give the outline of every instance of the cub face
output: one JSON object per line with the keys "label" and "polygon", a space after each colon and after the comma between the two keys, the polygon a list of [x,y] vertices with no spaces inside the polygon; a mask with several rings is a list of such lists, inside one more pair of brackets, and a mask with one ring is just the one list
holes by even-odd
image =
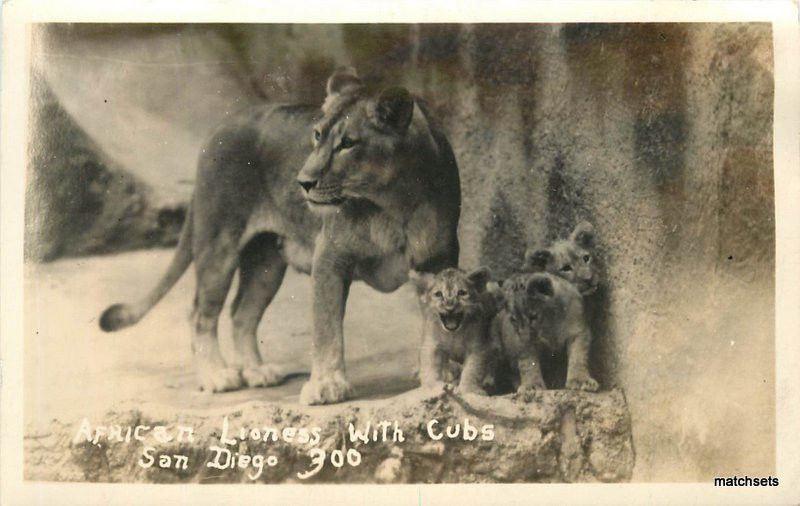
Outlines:
{"label": "cub face", "polygon": [[556,241],[549,248],[529,249],[525,255],[525,270],[532,272],[547,272],[560,277],[574,284],[582,295],[589,295],[597,290],[600,278],[595,260],[595,234],[593,226],[585,221],[578,224],[567,239]]}
{"label": "cub face", "polygon": [[400,155],[403,141],[412,119],[415,103],[410,93],[405,88],[395,87],[386,89],[376,96],[368,96],[362,82],[353,69],[339,69],[328,80],[322,118],[314,124],[309,134],[312,150],[297,178],[309,206],[316,211],[334,209],[349,200],[366,200],[380,205],[388,192],[390,192],[403,172],[401,168],[409,162]]}
{"label": "cub face", "polygon": [[429,315],[438,319],[442,329],[446,332],[456,332],[462,327],[464,323],[481,315],[484,309],[483,295],[490,277],[490,272],[485,266],[468,273],[458,268],[448,268],[435,275],[428,273],[423,273],[412,271],[409,276],[416,287],[421,300]]}

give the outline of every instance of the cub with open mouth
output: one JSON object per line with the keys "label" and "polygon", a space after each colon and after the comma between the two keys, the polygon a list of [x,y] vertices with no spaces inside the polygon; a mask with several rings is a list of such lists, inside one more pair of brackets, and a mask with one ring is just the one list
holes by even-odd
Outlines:
{"label": "cub with open mouth", "polygon": [[[469,273],[457,268],[448,268],[435,275],[413,271],[409,274],[419,293],[424,318],[419,371],[421,386],[425,388],[434,388],[444,383],[458,380],[458,390],[463,393],[485,394],[482,384],[492,360],[492,349],[489,343],[489,327],[495,312],[494,298],[485,289],[490,277],[489,269],[483,267]],[[461,368],[460,379],[458,373]]]}

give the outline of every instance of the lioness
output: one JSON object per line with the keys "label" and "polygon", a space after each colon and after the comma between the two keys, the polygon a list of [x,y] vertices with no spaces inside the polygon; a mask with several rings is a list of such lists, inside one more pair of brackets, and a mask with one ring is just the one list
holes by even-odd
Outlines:
{"label": "lioness", "polygon": [[584,296],[593,294],[597,289],[600,279],[595,258],[595,233],[594,228],[587,220],[577,224],[568,238],[556,241],[547,248],[531,248],[526,251],[524,269],[531,272],[545,271],[565,279],[573,283]]}
{"label": "lioness", "polygon": [[492,359],[489,343],[489,327],[495,312],[494,298],[486,292],[486,285],[490,275],[488,269],[482,268],[467,273],[460,269],[448,268],[436,274],[411,272],[411,278],[417,288],[423,310],[423,333],[420,352],[420,382],[423,387],[434,387],[445,382],[455,381],[454,370],[460,370],[458,388],[460,392],[486,394],[481,386]]}
{"label": "lioness", "polygon": [[546,273],[525,273],[514,275],[504,281],[501,287],[490,286],[490,291],[504,305],[493,321],[491,329],[492,343],[500,349],[514,377],[512,383],[520,390],[546,389],[540,362],[544,356],[567,351],[567,367],[566,388],[590,391],[596,391],[599,385],[590,375],[588,363],[590,343],[590,334],[585,320],[582,297],[573,284],[557,276]]}
{"label": "lioness", "polygon": [[[323,108],[301,105],[265,105],[233,118],[214,133],[200,156],[192,204],[174,258],[165,276],[150,294],[138,303],[112,305],[101,315],[100,327],[110,332],[136,323],[160,300],[193,261],[196,267],[197,286],[192,319],[192,344],[200,388],[214,392],[279,383],[283,378],[260,357],[256,342],[256,331],[260,318],[280,286],[287,264],[312,275],[313,349],[310,379],[301,390],[300,401],[305,404],[322,404],[343,401],[351,391],[345,376],[342,323],[350,283],[360,279],[382,292],[391,292],[406,282],[409,269],[432,273],[457,264],[459,249],[456,233],[460,210],[460,184],[456,160],[447,139],[428,114],[424,105],[404,88],[393,87],[376,94],[370,93],[352,69],[340,69],[329,78]],[[221,356],[217,339],[217,320],[237,268],[239,272],[239,287],[232,308],[236,356],[228,363]]]}

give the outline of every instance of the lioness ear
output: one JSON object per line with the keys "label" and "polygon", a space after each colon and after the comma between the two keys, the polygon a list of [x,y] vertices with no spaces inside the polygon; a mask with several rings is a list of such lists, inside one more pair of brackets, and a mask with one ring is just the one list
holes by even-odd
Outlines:
{"label": "lioness ear", "polygon": [[532,276],[528,281],[526,288],[529,295],[542,295],[546,297],[553,296],[554,293],[552,281],[548,276],[542,274],[538,274]]}
{"label": "lioness ear", "polygon": [[432,285],[435,276],[431,273],[421,272],[414,270],[409,270],[409,278],[416,288],[419,295],[421,295],[428,291]]}
{"label": "lioness ear", "polygon": [[328,78],[326,89],[328,95],[335,95],[356,89],[362,86],[362,80],[358,77],[354,68],[350,67],[340,67]]}
{"label": "lioness ear", "polygon": [[536,272],[545,270],[548,263],[553,257],[552,253],[547,249],[530,249],[525,252],[524,269],[528,271]]}
{"label": "lioness ear", "polygon": [[375,105],[375,119],[382,125],[394,130],[399,133],[404,133],[408,127],[412,118],[414,106],[414,100],[410,93],[405,88],[399,87],[393,87],[384,90],[379,96]]}
{"label": "lioness ear", "polygon": [[486,289],[487,282],[491,279],[491,274],[490,269],[484,266],[482,266],[466,275],[469,281],[480,293]]}
{"label": "lioness ear", "polygon": [[571,234],[570,239],[579,246],[585,249],[590,249],[594,247],[595,237],[595,233],[593,225],[587,221],[583,221],[577,225]]}

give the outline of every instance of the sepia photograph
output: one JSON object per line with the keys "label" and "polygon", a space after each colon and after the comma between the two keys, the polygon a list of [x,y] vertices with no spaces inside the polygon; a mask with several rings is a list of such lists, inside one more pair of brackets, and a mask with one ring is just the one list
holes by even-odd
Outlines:
{"label": "sepia photograph", "polygon": [[776,371],[776,34],[771,22],[428,22],[32,22],[27,26],[27,94],[13,98],[27,116],[25,166],[13,168],[24,183],[21,289],[21,476],[24,483],[211,484],[378,484],[701,483],[710,488],[778,488],[790,479],[778,469]]}

